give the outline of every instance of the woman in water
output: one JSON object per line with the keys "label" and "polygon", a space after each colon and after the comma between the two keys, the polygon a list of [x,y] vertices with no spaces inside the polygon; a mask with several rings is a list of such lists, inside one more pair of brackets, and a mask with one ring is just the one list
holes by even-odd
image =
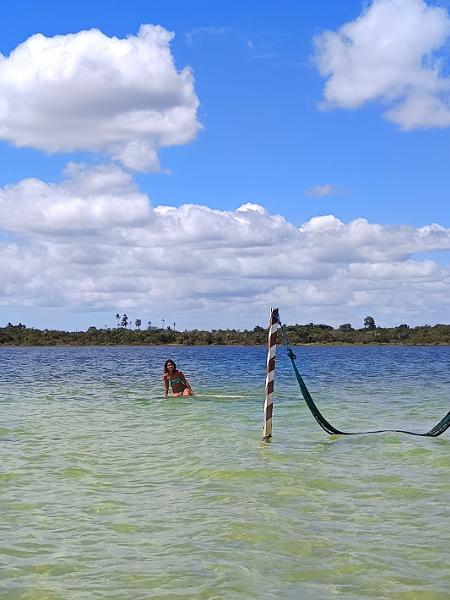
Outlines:
{"label": "woman in water", "polygon": [[170,385],[174,397],[189,396],[193,394],[191,386],[190,386],[181,370],[177,370],[175,362],[169,358],[164,365],[164,380],[165,396],[167,397]]}

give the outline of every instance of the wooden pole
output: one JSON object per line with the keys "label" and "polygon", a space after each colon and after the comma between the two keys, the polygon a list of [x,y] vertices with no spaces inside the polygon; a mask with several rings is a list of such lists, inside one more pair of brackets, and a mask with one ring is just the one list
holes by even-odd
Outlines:
{"label": "wooden pole", "polygon": [[263,441],[270,441],[272,434],[273,395],[274,391],[275,364],[277,340],[277,333],[279,325],[279,319],[278,308],[272,308],[270,312],[269,328],[268,333],[268,346],[265,391],[264,415],[263,436]]}

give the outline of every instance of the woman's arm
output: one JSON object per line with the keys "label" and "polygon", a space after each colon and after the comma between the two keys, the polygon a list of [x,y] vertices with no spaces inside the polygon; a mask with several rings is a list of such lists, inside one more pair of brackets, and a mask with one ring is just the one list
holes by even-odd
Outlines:
{"label": "woman's arm", "polygon": [[169,396],[168,395],[169,387],[169,379],[167,375],[164,375],[164,381],[165,397]]}

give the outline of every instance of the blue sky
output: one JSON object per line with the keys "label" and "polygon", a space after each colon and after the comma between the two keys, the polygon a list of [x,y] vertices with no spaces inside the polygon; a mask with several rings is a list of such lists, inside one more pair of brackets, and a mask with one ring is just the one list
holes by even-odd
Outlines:
{"label": "blue sky", "polygon": [[[0,50],[3,60],[0,88],[9,103],[3,119],[0,105],[0,201],[4,213],[13,215],[0,226],[0,259],[5,266],[0,272],[0,321],[21,321],[38,327],[81,328],[114,324],[112,314],[125,312],[144,321],[176,321],[182,327],[252,327],[265,322],[270,305],[278,305],[287,322],[361,323],[369,313],[381,324],[448,322],[449,252],[449,113],[448,47],[450,18],[446,9],[420,0],[393,0],[301,3],[295,2],[93,2],[88,3],[18,2],[0,8]],[[158,25],[176,35],[142,64],[142,78],[130,53],[130,76],[126,64],[105,98],[101,83],[113,67],[103,61],[101,45],[113,39],[139,39],[139,28],[145,24]],[[118,113],[95,121],[93,117],[115,93],[124,113],[135,109],[138,88],[152,111],[154,94],[166,86],[167,106],[157,105],[163,121],[147,134],[145,113],[129,139],[117,129],[114,145],[107,136],[117,125]],[[66,46],[72,57],[80,53],[69,76],[61,58],[66,36],[95,28],[103,32],[84,54],[79,45]],[[184,84],[185,120],[163,128]],[[98,170],[115,177],[96,195],[89,186]],[[86,100],[82,74],[94,63],[91,100]],[[44,35],[46,52],[40,54],[26,41],[37,32]],[[12,52],[25,42],[30,62],[12,61]],[[81,97],[87,112],[79,127],[71,125]],[[164,68],[144,72],[149,60],[164,63]],[[31,177],[42,184],[38,191],[22,184]],[[147,144],[138,155],[129,149],[137,141]],[[67,164],[84,165],[74,179]],[[31,63],[25,86],[19,72]],[[119,214],[121,202],[128,203],[128,217]],[[79,199],[75,185],[86,186],[86,194]],[[190,80],[182,82],[181,71],[190,68]],[[164,62],[163,51],[168,51],[175,66]],[[154,158],[142,164],[147,148]],[[66,220],[51,220],[67,210]],[[167,214],[164,205],[177,208]],[[47,88],[39,86],[49,76]]]}

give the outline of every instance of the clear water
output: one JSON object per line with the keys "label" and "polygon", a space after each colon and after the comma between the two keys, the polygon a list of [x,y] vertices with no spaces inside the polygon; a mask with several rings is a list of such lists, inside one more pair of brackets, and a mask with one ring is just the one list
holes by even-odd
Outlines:
{"label": "clear water", "polygon": [[[373,598],[436,600],[450,597],[450,431],[435,440],[392,433],[349,437],[328,437],[317,425],[301,399],[285,350],[278,350],[273,439],[271,444],[261,443],[265,350],[261,347],[4,348],[0,350],[0,596],[2,600],[180,599],[205,600]],[[450,408],[450,347],[306,347],[298,350],[300,368],[321,410],[335,426],[350,430],[389,427],[428,431]],[[162,398],[162,363],[169,356],[176,360],[194,387],[194,399]]]}

